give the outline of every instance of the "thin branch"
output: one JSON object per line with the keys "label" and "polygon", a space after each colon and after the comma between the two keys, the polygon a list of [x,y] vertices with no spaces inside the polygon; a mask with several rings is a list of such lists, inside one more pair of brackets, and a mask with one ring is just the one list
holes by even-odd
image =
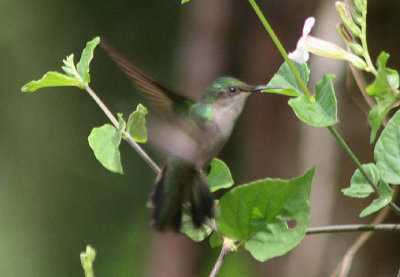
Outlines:
{"label": "thin branch", "polygon": [[133,140],[133,139],[128,132],[123,131],[122,133],[126,138],[127,143],[133,148],[148,165],[157,175],[160,174],[161,170],[160,168],[143,149],[144,148],[141,148],[137,142]]}
{"label": "thin branch", "polygon": [[226,245],[224,244],[221,249],[221,251],[217,260],[213,268],[211,273],[210,273],[209,277],[216,277],[219,271],[223,261],[226,255],[230,252],[231,248],[229,245]]}
{"label": "thin branch", "polygon": [[306,235],[320,234],[325,233],[331,233],[354,232],[379,231],[394,232],[400,232],[400,224],[379,224],[375,225],[363,224],[356,224],[352,225],[336,225],[330,226],[316,227],[308,228],[307,231]]}
{"label": "thin branch", "polygon": [[[159,167],[143,149],[139,145],[139,144],[134,141],[128,132],[123,131],[122,133],[123,137],[125,137],[127,142],[139,155],[149,166],[156,174],[158,174],[162,171]],[[91,88],[90,88],[88,84],[85,84],[85,89],[109,119],[118,130],[119,128],[119,124],[117,119],[103,102]]]}

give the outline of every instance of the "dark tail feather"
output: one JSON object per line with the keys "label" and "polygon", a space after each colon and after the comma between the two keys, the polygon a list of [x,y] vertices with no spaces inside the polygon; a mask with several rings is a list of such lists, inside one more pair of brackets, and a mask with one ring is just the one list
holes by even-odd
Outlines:
{"label": "dark tail feather", "polygon": [[195,176],[191,192],[190,207],[192,218],[193,223],[196,228],[200,228],[207,218],[212,218],[214,215],[214,211],[213,207],[214,203],[214,199],[212,194],[209,189],[208,184],[205,177],[202,172],[196,170],[196,176]]}
{"label": "dark tail feather", "polygon": [[162,172],[159,179],[156,183],[155,189],[151,198],[153,208],[152,221],[154,228],[160,231],[164,231],[168,229],[172,229],[177,232],[179,231],[181,223],[182,213],[183,191],[179,189],[172,191],[167,184],[165,175],[167,168],[165,167]]}
{"label": "dark tail feather", "polygon": [[168,163],[157,180],[155,189],[151,199],[153,209],[153,224],[156,229],[160,231],[171,229],[177,232],[180,230],[181,224],[183,204],[189,203],[192,220],[195,227],[199,227],[204,223],[207,218],[213,217],[213,204],[214,206],[213,196],[210,191],[205,177],[202,172],[197,170],[190,164],[181,160],[177,161],[175,159],[174,164]]}

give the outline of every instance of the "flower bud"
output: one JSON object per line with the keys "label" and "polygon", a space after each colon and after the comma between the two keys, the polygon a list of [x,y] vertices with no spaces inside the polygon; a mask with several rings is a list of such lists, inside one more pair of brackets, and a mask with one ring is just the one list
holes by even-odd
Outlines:
{"label": "flower bud", "polygon": [[336,24],[336,29],[339,34],[340,35],[342,39],[346,44],[354,41],[354,37],[353,36],[349,31],[346,26],[342,23],[337,25]]}
{"label": "flower bud", "polygon": [[355,42],[351,42],[348,44],[354,54],[361,56],[364,54],[364,51],[362,47],[359,43]]}
{"label": "flower bud", "polygon": [[338,1],[335,4],[336,9],[338,12],[343,22],[353,35],[358,37],[361,35],[361,31],[360,29],[353,20],[350,14],[349,13],[347,6],[344,2]]}
{"label": "flower bud", "polygon": [[351,7],[350,9],[351,15],[353,19],[357,24],[361,26],[362,24],[362,16],[359,12],[355,7]]}
{"label": "flower bud", "polygon": [[364,0],[355,0],[353,1],[355,6],[358,10],[358,11],[362,12],[365,11],[366,5],[366,1]]}
{"label": "flower bud", "polygon": [[346,60],[350,62],[353,66],[360,70],[366,70],[367,66],[364,60],[357,56],[353,54],[349,53],[346,58]]}

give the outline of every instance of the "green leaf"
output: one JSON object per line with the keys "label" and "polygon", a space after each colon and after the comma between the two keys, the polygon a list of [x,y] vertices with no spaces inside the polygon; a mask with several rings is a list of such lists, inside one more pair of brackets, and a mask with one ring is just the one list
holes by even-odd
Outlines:
{"label": "green leaf", "polygon": [[89,64],[93,57],[93,53],[94,49],[99,42],[101,40],[97,37],[86,44],[86,48],[82,51],[81,59],[77,65],[77,70],[75,67],[73,59],[74,55],[72,54],[63,60],[64,64],[62,68],[67,75],[57,72],[52,71],[45,74],[41,79],[36,81],[32,81],[28,83],[21,88],[21,91],[26,92],[32,92],[40,88],[46,87],[69,86],[75,86],[80,88],[84,88],[84,84],[79,81],[79,75],[85,83],[89,83],[90,79],[89,70]]}
{"label": "green leaf", "polygon": [[[288,96],[300,96],[304,94],[301,88],[291,70],[285,61],[281,66],[276,74],[275,74],[267,85],[268,86],[276,86],[284,88],[282,89],[270,89],[262,92],[266,92],[275,93]],[[294,63],[294,67],[295,66],[301,78],[306,85],[309,81],[310,71],[306,63],[302,64]]]}
{"label": "green leaf", "polygon": [[80,82],[74,78],[58,72],[50,71],[52,72],[47,72],[40,80],[32,81],[24,85],[21,89],[22,92],[33,92],[40,88],[48,87],[67,86],[75,86],[81,88],[82,88],[82,86]]}
{"label": "green leaf", "polygon": [[148,111],[146,107],[141,104],[138,104],[136,110],[130,114],[127,125],[127,131],[136,142],[143,143],[147,142],[148,138],[148,135],[146,125],[146,121],[145,117],[148,113]]}
{"label": "green leaf", "polygon": [[400,111],[397,111],[393,117],[389,121],[387,125],[381,134],[375,146],[374,152],[374,156],[376,163],[381,179],[387,183],[392,184],[400,184],[400,119]]}
{"label": "green leaf", "polygon": [[369,115],[371,129],[371,133],[370,142],[372,143],[375,139],[377,132],[381,126],[383,121],[386,117],[392,107],[392,105],[398,101],[400,96],[397,89],[399,86],[399,75],[397,71],[386,67],[387,61],[390,55],[384,52],[381,52],[377,60],[377,65],[378,69],[376,78],[373,83],[366,88],[367,94],[371,96],[376,98],[377,103],[370,112]]}
{"label": "green leaf", "polygon": [[315,99],[305,96],[300,96],[293,98],[289,100],[289,104],[293,109],[296,115],[299,119],[312,126],[317,127],[324,127],[334,125],[337,121],[337,103],[332,82],[332,80],[335,76],[332,74],[326,74],[316,85],[316,92]]}
{"label": "green leaf", "polygon": [[223,244],[223,240],[214,232],[213,232],[210,237],[209,239],[209,243],[212,248],[218,247],[222,245]]}
{"label": "green leaf", "polygon": [[[64,66],[62,66],[63,71],[69,76],[76,79],[76,80],[80,81],[80,78],[75,66],[74,59],[74,54],[72,54],[63,59]],[[83,83],[82,86],[83,88]]]}
{"label": "green leaf", "polygon": [[123,118],[123,114],[121,113],[117,113],[118,120],[119,122],[119,126],[118,130],[120,133],[121,135],[122,133],[126,128],[126,124],[127,125],[124,119]]}
{"label": "green leaf", "polygon": [[192,219],[188,214],[184,213],[182,217],[181,227],[180,232],[184,233],[185,234],[194,241],[198,242],[203,240],[210,235],[212,231],[211,228],[203,224],[200,228],[195,228],[193,224]]}
{"label": "green leaf", "polygon": [[[372,193],[374,193],[374,190],[358,168],[354,173],[350,181],[350,187],[342,190],[343,194],[349,197],[358,198],[364,198],[368,197]],[[380,179],[379,172],[374,163],[369,163],[362,166],[376,186]]]}
{"label": "green leaf", "polygon": [[184,4],[190,2],[190,0],[181,0],[181,4]]}
{"label": "green leaf", "polygon": [[214,158],[211,163],[211,169],[207,177],[207,180],[210,187],[211,192],[214,192],[220,189],[227,188],[231,187],[234,183],[229,169],[225,163],[221,160],[216,158]]}
{"label": "green leaf", "polygon": [[[113,126],[109,124],[105,124],[104,126],[98,127],[93,128],[88,138],[88,142],[94,153],[97,160],[107,169],[112,172],[117,173],[123,174],[120,155],[119,147],[121,140],[121,130],[118,130]],[[120,124],[120,126],[124,124]]]}
{"label": "green leaf", "polygon": [[376,78],[373,83],[366,88],[367,94],[371,96],[381,96],[390,93],[393,89],[397,89],[399,86],[399,75],[397,71],[386,67],[387,61],[390,56],[389,53],[381,52],[377,60],[378,73]]}
{"label": "green leaf", "polygon": [[89,83],[90,81],[90,76],[89,71],[90,67],[90,63],[93,57],[93,53],[95,48],[99,43],[101,38],[97,37],[92,40],[88,42],[87,43],[85,49],[82,51],[81,58],[77,65],[77,71],[78,73],[84,81],[85,83]]}
{"label": "green leaf", "polygon": [[[290,180],[272,179],[266,179],[260,180],[234,188],[223,196],[219,201],[220,209],[220,215],[217,219],[217,224],[219,232],[224,236],[240,242],[251,253],[253,257],[260,261],[265,261],[274,257],[282,255],[286,253],[293,248],[304,238],[310,218],[310,205],[309,200],[311,183],[315,169],[314,167],[304,175]],[[289,227],[292,223],[296,226]]]}
{"label": "green leaf", "polygon": [[384,182],[380,182],[379,186],[379,190],[380,198],[376,199],[360,213],[360,217],[364,217],[376,212],[380,210],[390,203],[392,199],[393,195],[393,191],[388,184]]}
{"label": "green leaf", "polygon": [[[370,111],[369,114],[370,127],[371,127],[370,143],[374,142],[378,131],[381,126],[383,121],[386,117],[395,101],[394,99],[386,99],[377,98],[377,103]],[[386,104],[386,100],[390,100],[387,102]]]}

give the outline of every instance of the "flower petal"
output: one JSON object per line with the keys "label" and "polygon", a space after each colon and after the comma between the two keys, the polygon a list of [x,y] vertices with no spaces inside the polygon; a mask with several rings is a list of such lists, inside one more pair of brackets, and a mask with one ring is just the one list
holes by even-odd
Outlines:
{"label": "flower petal", "polygon": [[302,64],[308,61],[309,57],[309,55],[306,43],[306,39],[307,38],[301,37],[297,43],[295,51],[292,52],[288,54],[289,59],[290,59],[298,63]]}
{"label": "flower petal", "polygon": [[315,24],[315,18],[313,17],[308,17],[305,21],[303,29],[303,36],[308,36]]}

